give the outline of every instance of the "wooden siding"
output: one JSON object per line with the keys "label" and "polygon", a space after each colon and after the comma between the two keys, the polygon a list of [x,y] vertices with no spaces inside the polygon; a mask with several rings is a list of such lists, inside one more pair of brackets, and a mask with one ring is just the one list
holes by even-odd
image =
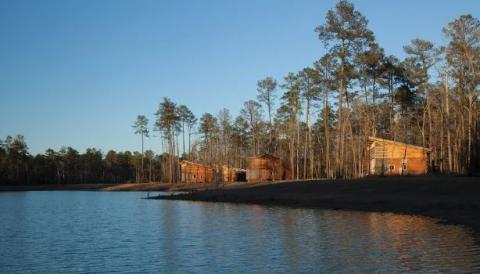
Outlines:
{"label": "wooden siding", "polygon": [[180,163],[181,169],[181,183],[208,183],[213,182],[214,174],[214,169],[208,166],[200,164],[187,161],[183,161]]}
{"label": "wooden siding", "polygon": [[429,149],[421,147],[383,139],[370,137],[368,150],[369,160],[369,174],[376,175],[417,175],[426,174],[428,171],[428,157]]}
{"label": "wooden siding", "polygon": [[263,156],[251,157],[247,158],[247,178],[246,178],[248,182],[253,182],[270,181],[286,179],[286,170],[283,163],[279,158],[269,155],[261,155]]}

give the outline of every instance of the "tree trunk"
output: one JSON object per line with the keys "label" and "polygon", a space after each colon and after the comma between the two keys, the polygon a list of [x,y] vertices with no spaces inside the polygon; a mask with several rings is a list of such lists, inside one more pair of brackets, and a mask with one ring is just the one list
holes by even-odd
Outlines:
{"label": "tree trunk", "polygon": [[453,170],[452,148],[451,146],[450,125],[450,119],[449,98],[449,92],[447,68],[445,71],[444,87],[445,91],[445,114],[446,126],[445,126],[447,134],[447,143],[448,163],[448,172],[452,172]]}
{"label": "tree trunk", "polygon": [[144,136],[143,131],[141,135],[142,147],[141,164],[141,181],[139,182],[143,183],[144,181]]}
{"label": "tree trunk", "polygon": [[182,141],[183,149],[183,153],[184,155],[186,151],[185,146],[185,123],[186,122],[182,121],[182,136],[183,140]]}
{"label": "tree trunk", "polygon": [[[306,179],[307,177],[307,167],[308,157],[310,153],[310,163],[313,163],[313,156],[311,152],[310,139],[310,120],[309,122],[310,114],[310,101],[311,100],[307,99],[306,106],[306,118],[307,134],[305,135],[304,142],[304,161],[303,166],[304,164],[303,171],[303,178]],[[310,170],[310,176],[311,174],[312,167]]]}
{"label": "tree trunk", "polygon": [[337,140],[335,158],[335,178],[341,177],[342,171],[341,165],[343,160],[342,157],[343,153],[342,152],[343,148],[342,143],[343,145],[343,97],[345,93],[344,81],[343,77],[344,73],[344,67],[343,62],[340,66],[340,72],[339,91],[340,93],[338,97],[338,115],[336,129],[337,127]]}

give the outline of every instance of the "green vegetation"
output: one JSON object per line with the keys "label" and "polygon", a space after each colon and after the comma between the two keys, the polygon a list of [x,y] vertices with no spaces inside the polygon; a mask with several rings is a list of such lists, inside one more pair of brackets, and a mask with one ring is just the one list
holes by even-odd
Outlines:
{"label": "green vegetation", "polygon": [[223,110],[216,116],[210,113],[203,113],[198,130],[201,137],[184,157],[198,162],[216,166],[223,165],[245,167],[245,158],[254,155],[269,153],[288,161],[295,179],[326,178],[355,178],[364,176],[367,169],[366,143],[370,135],[431,148],[430,169],[437,172],[460,174],[471,174],[480,168],[480,112],[479,103],[480,67],[480,20],[469,15],[463,15],[446,26],[443,30],[446,44],[437,46],[428,41],[416,38],[403,48],[407,56],[404,60],[387,54],[377,42],[374,34],[368,27],[368,20],[348,1],[341,0],[327,14],[324,23],[314,29],[327,52],[310,66],[287,74],[281,82],[269,77],[257,81],[258,101],[246,100],[238,116],[232,120],[228,110]]}
{"label": "green vegetation", "polygon": [[[118,182],[132,180],[139,182],[150,181],[179,182],[179,160],[186,159],[214,166],[230,166],[244,168],[246,157],[267,153],[272,154],[288,161],[294,179],[329,178],[355,178],[364,176],[367,169],[366,147],[368,136],[375,136],[431,148],[430,169],[441,173],[472,174],[480,169],[480,105],[479,96],[480,74],[480,21],[470,15],[462,15],[442,28],[446,44],[439,46],[417,37],[404,47],[407,57],[403,60],[391,55],[387,55],[368,26],[368,20],[348,1],[342,0],[328,12],[324,22],[314,29],[327,52],[309,67],[287,74],[282,81],[267,77],[257,82],[258,100],[247,100],[237,117],[233,119],[228,109],[222,109],[218,115],[203,113],[199,122],[186,105],[178,105],[167,97],[159,105],[153,130],[158,131],[162,138],[162,156],[156,156],[150,151],[143,152],[143,138],[149,135],[148,122],[145,116],[138,116],[134,126],[136,134],[142,135],[142,152],[109,152],[103,157],[100,151],[91,148],[82,155],[70,147],[59,151],[48,150],[44,155],[30,156],[22,136],[9,137],[0,143],[0,181],[8,183]],[[190,138],[198,133],[199,138]]]}
{"label": "green vegetation", "polygon": [[155,156],[153,152],[149,150],[145,151],[146,166],[142,173],[142,154],[135,152],[122,152],[108,151],[104,156],[100,150],[89,148],[82,154],[70,147],[60,149],[59,151],[48,149],[44,154],[40,154],[33,156],[28,153],[28,147],[23,136],[19,135],[13,138],[9,136],[4,140],[0,140],[0,185],[52,184],[78,184],[101,183],[122,183],[135,180],[139,178],[140,174],[147,174],[149,181],[161,181],[160,167],[165,160],[165,156]]}
{"label": "green vegetation", "polygon": [[141,135],[141,163],[140,174],[136,174],[136,182],[143,182],[145,178],[144,175],[144,155],[145,157],[144,150],[144,137],[149,137],[148,123],[148,119],[143,115],[138,115],[133,127],[135,130],[135,134],[137,134]]}

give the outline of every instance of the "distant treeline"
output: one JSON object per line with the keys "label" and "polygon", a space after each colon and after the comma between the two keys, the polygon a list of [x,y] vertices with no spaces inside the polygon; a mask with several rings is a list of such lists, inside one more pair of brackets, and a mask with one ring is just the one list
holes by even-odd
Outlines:
{"label": "distant treeline", "polygon": [[[8,136],[5,140],[0,140],[0,185],[48,184],[68,184],[91,183],[114,183],[133,182],[138,181],[141,173],[141,160],[142,158],[140,153],[127,151],[123,152],[109,151],[104,155],[100,150],[92,148],[87,149],[84,153],[80,153],[71,147],[63,148],[58,151],[49,149],[43,154],[31,155],[28,151],[28,147],[23,136],[19,135],[15,137]],[[160,167],[163,157],[156,155],[151,151],[147,150],[144,157],[145,161],[144,172],[146,180],[155,181],[161,181]]]}

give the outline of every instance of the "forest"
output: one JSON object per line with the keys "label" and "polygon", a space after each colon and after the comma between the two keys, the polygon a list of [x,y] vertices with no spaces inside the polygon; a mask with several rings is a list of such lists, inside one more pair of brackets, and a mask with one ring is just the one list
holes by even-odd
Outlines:
{"label": "forest", "polygon": [[[349,1],[341,0],[326,15],[325,20],[313,30],[327,52],[308,67],[289,73],[282,79],[267,77],[257,82],[257,97],[243,103],[243,107],[238,115],[232,115],[228,109],[221,109],[218,114],[205,113],[197,118],[186,106],[165,98],[160,102],[151,126],[145,115],[139,115],[133,125],[133,132],[141,138],[141,152],[108,152],[104,155],[100,150],[89,149],[83,154],[69,147],[59,151],[47,150],[44,154],[33,156],[29,154],[24,138],[20,136],[0,140],[0,182],[10,184],[79,183],[160,181],[174,183],[179,181],[179,161],[186,159],[216,167],[224,166],[244,168],[246,157],[263,154],[272,154],[288,162],[294,179],[335,178],[358,178],[366,175],[367,167],[366,143],[369,135],[431,148],[429,168],[431,172],[467,175],[476,174],[480,169],[480,110],[479,106],[480,64],[480,20],[470,15],[462,15],[441,28],[445,43],[437,45],[420,37],[414,38],[404,46],[405,59],[388,54],[377,42],[374,34],[369,28],[367,19]],[[142,144],[152,130],[161,136],[160,154],[156,155],[150,150],[144,151]]]}

